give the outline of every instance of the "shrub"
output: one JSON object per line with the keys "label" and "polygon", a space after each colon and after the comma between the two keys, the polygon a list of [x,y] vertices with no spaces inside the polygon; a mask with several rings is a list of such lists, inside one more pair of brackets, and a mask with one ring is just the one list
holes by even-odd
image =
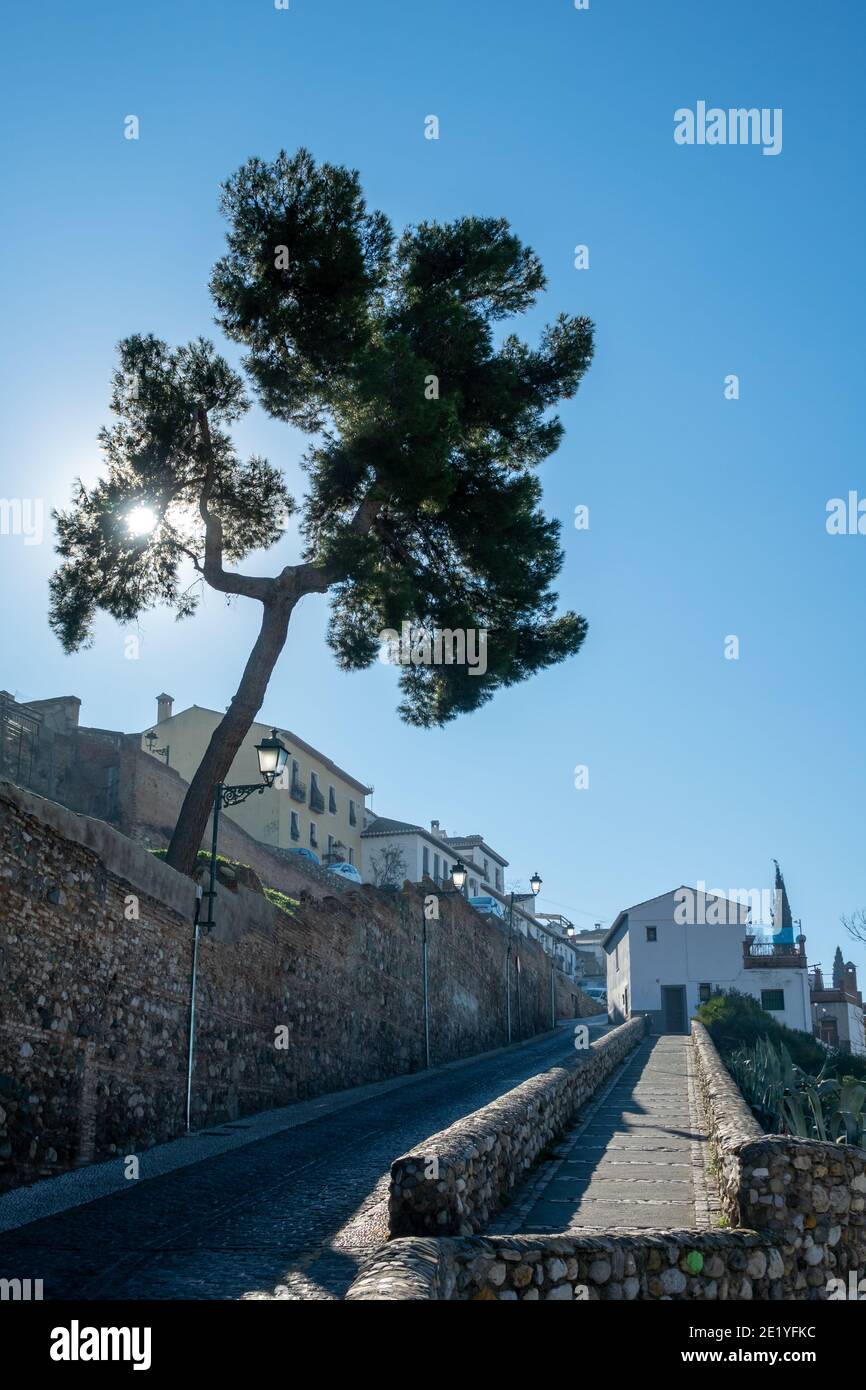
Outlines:
{"label": "shrub", "polygon": [[772,1043],[776,1048],[784,1046],[792,1061],[805,1072],[816,1076],[823,1072],[825,1076],[866,1080],[866,1059],[826,1048],[812,1036],[785,1026],[763,1009],[754,997],[732,990],[715,996],[698,1008],[696,1016],[707,1028],[727,1065],[737,1048],[746,1047],[754,1050],[760,1040]]}

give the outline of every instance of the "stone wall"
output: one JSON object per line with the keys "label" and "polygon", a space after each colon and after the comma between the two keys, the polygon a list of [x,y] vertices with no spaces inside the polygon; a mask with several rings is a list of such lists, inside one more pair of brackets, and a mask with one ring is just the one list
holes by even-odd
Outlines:
{"label": "stone wall", "polygon": [[786,1298],[826,1297],[830,1279],[847,1281],[849,1272],[866,1275],[866,1152],[851,1145],[827,1143],[781,1135],[764,1135],[720,1058],[707,1030],[695,1020],[692,1029],[724,1207],[732,1223],[770,1233],[782,1251],[788,1272]]}
{"label": "stone wall", "polygon": [[[194,886],[114,828],[6,783],[0,783],[0,1188],[7,1188],[89,1161],[138,1151],[183,1132]],[[318,1094],[420,1069],[424,1064],[422,989],[422,895],[415,890],[393,893],[341,886],[338,892],[301,892],[297,914],[288,915],[245,887],[219,892],[216,931],[201,941],[192,1115],[196,1128]],[[429,923],[431,1049],[434,1064],[499,1046],[505,1041],[505,930],[454,898],[444,901],[440,921]],[[551,961],[534,942],[521,946],[523,1023],[526,1036],[551,1025]],[[580,992],[572,991],[570,1013],[582,1006]]]}
{"label": "stone wall", "polygon": [[693,1301],[770,1300],[784,1298],[784,1261],[772,1238],[752,1231],[639,1231],[600,1236],[516,1236],[396,1240],[381,1248],[362,1269],[345,1296],[348,1301],[632,1301],[685,1300]]}
{"label": "stone wall", "polygon": [[644,1035],[643,1018],[626,1023],[592,1044],[568,1066],[555,1067],[531,1079],[424,1142],[422,1146],[392,1163],[389,1208],[391,1236],[468,1234],[483,1227],[546,1148],[571,1123],[576,1112]]}

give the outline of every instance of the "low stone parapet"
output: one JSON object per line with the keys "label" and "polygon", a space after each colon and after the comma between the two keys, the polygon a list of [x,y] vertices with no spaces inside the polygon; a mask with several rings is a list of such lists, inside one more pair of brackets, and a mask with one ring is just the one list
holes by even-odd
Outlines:
{"label": "low stone parapet", "polygon": [[722,1204],[732,1223],[768,1233],[778,1244],[790,1268],[788,1298],[829,1297],[835,1278],[847,1282],[850,1273],[866,1277],[866,1151],[853,1146],[763,1133],[723,1063],[707,1030],[694,1020],[692,1030],[718,1174]]}
{"label": "low stone parapet", "polygon": [[798,1296],[791,1293],[784,1255],[770,1236],[752,1231],[639,1231],[600,1236],[539,1236],[477,1237],[437,1240],[414,1238],[397,1240],[381,1248],[363,1268],[345,1296],[348,1301],[635,1301],[684,1300],[697,1301],[776,1300]]}
{"label": "low stone parapet", "polygon": [[642,1017],[621,1025],[594,1043],[568,1066],[557,1066],[529,1080],[431,1138],[392,1164],[389,1206],[391,1236],[422,1235],[467,1235],[483,1227],[546,1149],[569,1126],[579,1108],[644,1036],[645,1025]]}

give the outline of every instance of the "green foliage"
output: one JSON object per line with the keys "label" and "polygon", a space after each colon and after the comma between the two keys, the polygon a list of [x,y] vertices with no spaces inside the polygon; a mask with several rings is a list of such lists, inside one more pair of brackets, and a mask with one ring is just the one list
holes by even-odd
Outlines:
{"label": "green foliage", "polygon": [[[218,864],[222,864],[230,868],[235,869],[239,867],[244,868],[250,868],[251,866],[242,864],[238,861],[231,860],[225,856],[217,854],[216,861]],[[166,848],[153,848],[146,851],[154,857],[159,859],[165,861],[168,852]],[[197,858],[199,862],[209,864],[211,859],[211,855],[209,851],[202,849],[198,851]]]}
{"label": "green foliage", "polygon": [[795,1064],[783,1043],[777,1046],[765,1039],[758,1039],[754,1047],[739,1047],[726,1059],[729,1070],[759,1120],[768,1131],[824,1141],[866,1145],[866,1087],[851,1078],[839,1079],[830,1074],[830,1059],[826,1057],[819,1074],[811,1075]]}
{"label": "green foliage", "polygon": [[[117,422],[98,435],[107,472],[90,489],[76,479],[71,509],[55,512],[57,551],[64,561],[50,580],[50,624],[68,652],[91,645],[95,611],[103,610],[121,622],[133,622],[142,612],[160,603],[174,609],[178,618],[192,615],[198,602],[198,585],[182,583],[181,570],[184,560],[203,570],[205,524],[199,509],[210,464],[212,473],[209,504],[222,526],[222,557],[236,563],[253,549],[272,544],[282,533],[284,519],[295,508],[279,472],[261,457],[240,461],[223,426],[236,421],[249,407],[242,380],[203,338],[174,351],[156,337],[133,335],[118,344],[118,364],[113,375],[111,407]],[[139,534],[130,528],[138,509],[146,509],[156,519],[152,530]],[[210,423],[207,437],[198,426],[202,410]]]}
{"label": "green foliage", "polygon": [[765,1039],[777,1046],[784,1045],[793,1061],[807,1072],[819,1073],[829,1055],[831,1068],[836,1072],[866,1079],[866,1059],[827,1049],[812,1036],[781,1024],[752,996],[733,990],[717,995],[699,1007],[695,1015],[708,1029],[721,1054],[727,1058],[738,1046],[754,1047],[759,1039]]}
{"label": "green foliage", "polygon": [[[231,221],[227,252],[214,269],[212,289],[224,331],[247,348],[246,366],[269,413],[320,433],[305,457],[310,483],[304,518],[307,560],[325,567],[335,582],[329,640],[343,669],[365,668],[377,657],[379,632],[410,621],[417,636],[438,629],[487,629],[487,675],[470,675],[465,665],[419,666],[403,669],[401,715],[417,725],[440,724],[487,701],[499,686],[512,684],[578,650],[587,630],[577,614],[554,615],[557,595],[549,589],[562,564],[558,525],[540,512],[541,487],[531,469],[557,448],[563,428],[549,408],[574,393],[592,357],[593,329],[588,319],[559,316],[533,350],[513,335],[494,341],[494,323],[531,307],[546,282],[539,262],[500,219],[465,217],[448,224],[422,223],[395,239],[386,217],[367,211],[356,174],[315,162],[303,149],[292,159],[282,152],[271,165],[252,159],[224,186],[223,209]],[[365,505],[373,521],[360,533],[355,518]]]}
{"label": "green foliage", "polygon": [[[553,584],[563,564],[559,523],[544,516],[536,467],[557,449],[564,431],[554,407],[574,395],[594,354],[591,320],[560,313],[531,346],[499,324],[532,308],[546,284],[540,261],[501,218],[466,216],[447,223],[423,222],[396,236],[385,214],[367,209],[357,172],[322,163],[303,150],[272,162],[252,158],[224,184],[221,207],[228,220],[227,249],[213,270],[211,287],[220,326],[246,350],[244,365],[267,412],[314,435],[304,459],[310,487],[303,508],[304,563],[267,580],[223,572],[223,565],[275,544],[294,505],[280,473],[264,459],[239,460],[227,430],[249,407],[242,380],[204,339],[174,350],[153,336],[133,336],[121,342],[110,404],[117,422],[100,435],[107,474],[90,489],[77,481],[70,509],[55,514],[61,564],[51,581],[51,624],[68,652],[90,644],[97,609],[127,623],[160,602],[184,617],[195,611],[201,582],[268,602],[278,592],[331,592],[330,644],[342,669],[362,669],[377,659],[380,633],[409,622],[418,640],[438,630],[486,630],[486,673],[458,663],[401,667],[401,716],[418,726],[438,725],[482,705],[497,691],[579,651],[588,629],[584,617],[558,612]],[[157,521],[146,533],[130,530],[130,513],[146,507]]]}
{"label": "green foliage", "polygon": [[289,915],[294,915],[299,905],[299,900],[284,894],[278,890],[269,887],[265,887],[264,892],[269,901],[278,908]]}
{"label": "green foliage", "polygon": [[771,1131],[866,1145],[864,1102],[866,1098],[866,1059],[823,1047],[814,1037],[779,1024],[753,997],[733,990],[716,996],[698,1008],[696,1017],[707,1027],[721,1055],[759,1119]]}
{"label": "green foliage", "polygon": [[[299,905],[299,900],[285,894],[279,890],[265,886],[263,892],[271,903],[284,912],[294,916]],[[218,854],[216,858],[216,862],[232,869],[250,867]],[[198,861],[202,864],[210,864],[211,854],[205,850],[200,850],[197,855]],[[155,857],[165,861],[167,853],[165,847],[148,850]]]}

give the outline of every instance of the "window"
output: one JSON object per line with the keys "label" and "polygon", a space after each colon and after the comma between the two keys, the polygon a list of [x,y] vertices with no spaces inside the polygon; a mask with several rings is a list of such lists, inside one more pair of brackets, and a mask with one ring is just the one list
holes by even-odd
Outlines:
{"label": "window", "polygon": [[699,983],[699,1002],[708,1002],[711,997],[712,991],[712,987],[710,983]]}
{"label": "window", "polygon": [[487,858],[484,858],[484,876],[485,880],[489,880],[489,867]]}
{"label": "window", "polygon": [[440,875],[440,857],[438,853],[434,853],[434,881],[438,882]]}
{"label": "window", "polygon": [[310,776],[310,782],[309,803],[311,810],[320,813],[324,811],[325,807],[324,797],[319,786],[317,774],[311,771]]}
{"label": "window", "polygon": [[471,880],[470,885],[470,891],[472,896],[478,896],[478,885],[475,880]]}
{"label": "window", "polygon": [[317,827],[315,822],[311,821],[310,826],[310,847],[317,847],[318,843],[317,834]]}
{"label": "window", "polygon": [[768,1011],[779,1012],[784,1011],[784,990],[780,989],[761,990],[761,1002],[762,1008]]}
{"label": "window", "polygon": [[654,926],[647,926],[646,931],[646,938],[647,942],[657,942],[657,928]]}
{"label": "window", "polygon": [[332,815],[337,813],[337,803],[335,790],[333,786],[329,786],[329,811]]}
{"label": "window", "polygon": [[355,800],[349,799],[349,822],[351,826],[355,826],[357,823],[356,808]]}
{"label": "window", "polygon": [[330,834],[328,835],[327,852],[328,863],[332,862],[332,858],[334,845],[334,836]]}
{"label": "window", "polygon": [[348,851],[349,856],[348,863],[354,865],[354,850],[351,846]]}
{"label": "window", "polygon": [[300,837],[300,830],[298,813],[293,811],[291,814],[291,827],[290,832],[292,840],[298,840]]}

